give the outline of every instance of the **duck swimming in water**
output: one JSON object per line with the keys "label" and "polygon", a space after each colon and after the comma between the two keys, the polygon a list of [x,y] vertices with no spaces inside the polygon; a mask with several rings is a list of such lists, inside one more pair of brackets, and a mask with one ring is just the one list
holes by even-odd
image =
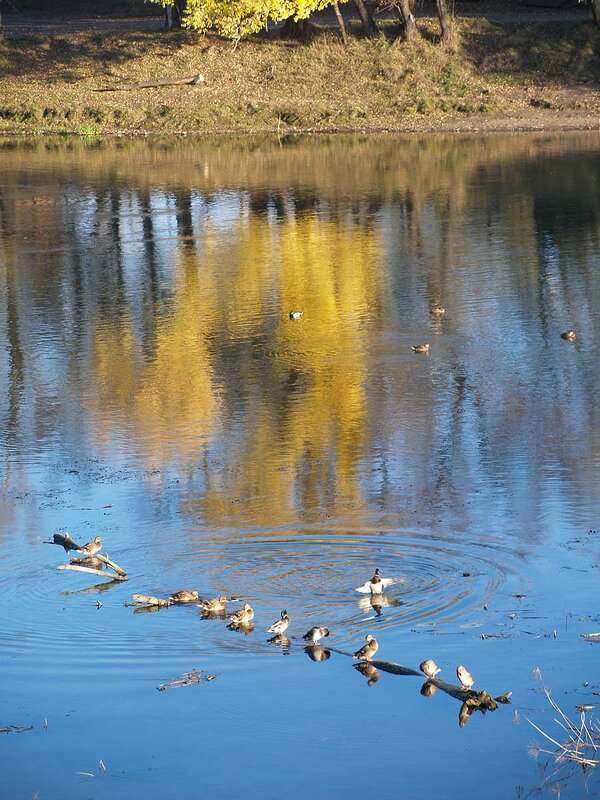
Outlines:
{"label": "duck swimming in water", "polygon": [[430,348],[430,347],[429,343],[422,343],[424,344],[414,345],[412,347],[413,352],[418,353],[428,353]]}
{"label": "duck swimming in water", "polygon": [[227,599],[225,596],[219,596],[221,597],[210,599],[205,599],[200,601],[199,605],[203,610],[208,612],[213,613],[219,612],[225,610]]}
{"label": "duck swimming in water", "polygon": [[569,341],[573,341],[576,339],[577,335],[575,331],[573,330],[568,330],[562,333],[561,334],[561,338],[562,338]]}
{"label": "duck swimming in water", "polygon": [[383,578],[381,577],[379,568],[377,568],[372,578],[361,586],[356,588],[356,591],[363,593],[369,593],[373,595],[382,594],[386,588],[398,582],[397,578]]}
{"label": "duck swimming in water", "polygon": [[277,635],[282,635],[286,631],[289,626],[290,622],[290,618],[287,611],[283,610],[281,613],[280,618],[267,629],[267,632],[276,634]]}
{"label": "duck swimming in water", "polygon": [[197,601],[199,597],[198,591],[194,590],[181,590],[169,596],[169,600],[173,603],[187,603]]}
{"label": "duck swimming in water", "polygon": [[254,618],[254,611],[250,605],[246,603],[243,608],[231,614],[229,618],[233,627],[248,625]]}

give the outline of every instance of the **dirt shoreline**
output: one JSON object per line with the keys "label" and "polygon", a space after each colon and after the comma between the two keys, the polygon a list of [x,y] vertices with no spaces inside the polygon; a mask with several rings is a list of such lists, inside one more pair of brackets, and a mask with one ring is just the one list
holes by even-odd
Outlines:
{"label": "dirt shoreline", "polygon": [[213,136],[232,137],[250,137],[273,136],[282,140],[297,136],[353,136],[456,133],[461,134],[543,133],[556,133],[574,131],[600,131],[600,116],[588,117],[569,117],[561,118],[550,114],[545,118],[523,118],[471,119],[469,123],[448,121],[435,124],[422,123],[392,127],[371,126],[353,127],[286,127],[285,131],[272,127],[249,130],[245,128],[222,128],[181,130],[173,129],[104,129],[100,134],[77,131],[59,132],[52,128],[31,130],[22,126],[0,129],[0,138],[29,138],[37,136],[45,138],[71,136],[83,138],[209,138]]}
{"label": "dirt shoreline", "polygon": [[[376,39],[361,38],[357,27],[345,48],[335,30],[323,29],[308,43],[291,42],[271,35],[244,40],[234,49],[230,41],[183,31],[165,33],[152,31],[90,31],[20,37],[0,47],[0,136],[64,135],[130,137],[159,136],[262,135],[291,136],[298,135],[527,132],[600,129],[600,31],[588,22],[528,24],[492,23],[482,18],[460,18],[459,45],[454,51],[440,45],[436,19],[420,19],[421,38],[413,43],[396,43],[397,28],[389,24]],[[206,81],[194,86],[158,85],[200,73]],[[118,87],[157,80],[157,86],[126,91]]]}

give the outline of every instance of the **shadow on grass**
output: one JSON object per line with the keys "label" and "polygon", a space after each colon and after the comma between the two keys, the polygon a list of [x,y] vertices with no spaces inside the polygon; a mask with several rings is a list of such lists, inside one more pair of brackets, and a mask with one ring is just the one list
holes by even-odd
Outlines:
{"label": "shadow on grass", "polygon": [[78,81],[92,73],[100,76],[110,74],[112,68],[123,65],[152,53],[157,59],[168,59],[175,56],[183,45],[197,44],[200,38],[197,34],[185,31],[109,33],[93,31],[83,33],[63,34],[54,36],[34,35],[9,40],[0,51],[0,74],[24,77],[30,76],[38,81],[46,76],[54,80],[58,79],[67,82]]}
{"label": "shadow on grass", "polygon": [[527,75],[538,76],[568,85],[576,81],[596,81],[600,79],[600,31],[588,22],[544,22],[513,24],[505,23],[501,24],[479,21],[477,25],[466,25],[462,26],[463,50],[470,55],[475,65],[484,73],[519,79]]}

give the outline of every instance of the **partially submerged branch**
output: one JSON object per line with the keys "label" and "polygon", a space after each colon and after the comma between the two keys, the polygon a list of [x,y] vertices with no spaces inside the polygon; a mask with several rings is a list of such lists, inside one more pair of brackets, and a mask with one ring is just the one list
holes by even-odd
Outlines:
{"label": "partially submerged branch", "polygon": [[62,570],[69,570],[89,573],[109,578],[113,581],[127,581],[128,579],[125,574],[121,575],[117,575],[110,573],[106,570],[83,566],[76,564],[62,564],[57,566],[57,569]]}

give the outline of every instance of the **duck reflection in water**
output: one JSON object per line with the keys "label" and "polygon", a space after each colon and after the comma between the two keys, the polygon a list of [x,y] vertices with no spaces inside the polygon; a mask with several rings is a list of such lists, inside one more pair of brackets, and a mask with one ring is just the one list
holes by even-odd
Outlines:
{"label": "duck reflection in water", "polygon": [[465,702],[463,702],[459,710],[459,714],[458,718],[459,722],[459,727],[464,727],[469,720],[472,714],[474,709]]}
{"label": "duck reflection in water", "polygon": [[359,608],[364,612],[368,612],[374,610],[376,615],[380,616],[383,608],[390,607],[397,607],[403,605],[403,601],[391,598],[383,594],[374,594],[368,597],[361,597],[358,601]]}
{"label": "duck reflection in water", "polygon": [[289,638],[282,634],[278,634],[269,638],[267,641],[271,646],[282,648],[284,655],[288,655],[290,651],[291,647],[291,642]]}
{"label": "duck reflection in water", "polygon": [[221,620],[226,619],[227,614],[225,609],[220,611],[202,610],[200,614],[200,618],[204,620]]}
{"label": "duck reflection in water", "polygon": [[309,645],[304,648],[305,652],[311,660],[316,662],[325,661],[331,658],[331,651],[325,648],[315,645]]}
{"label": "duck reflection in water", "polygon": [[249,621],[247,622],[235,624],[233,622],[227,625],[228,629],[247,635],[251,634],[255,630],[255,626],[253,621]]}
{"label": "duck reflection in water", "polygon": [[422,685],[420,690],[420,694],[425,697],[433,697],[437,691],[437,687],[433,684],[426,680]]}
{"label": "duck reflection in water", "polygon": [[372,687],[380,678],[380,674],[374,665],[368,662],[361,662],[353,665],[354,668],[366,678],[368,687]]}

